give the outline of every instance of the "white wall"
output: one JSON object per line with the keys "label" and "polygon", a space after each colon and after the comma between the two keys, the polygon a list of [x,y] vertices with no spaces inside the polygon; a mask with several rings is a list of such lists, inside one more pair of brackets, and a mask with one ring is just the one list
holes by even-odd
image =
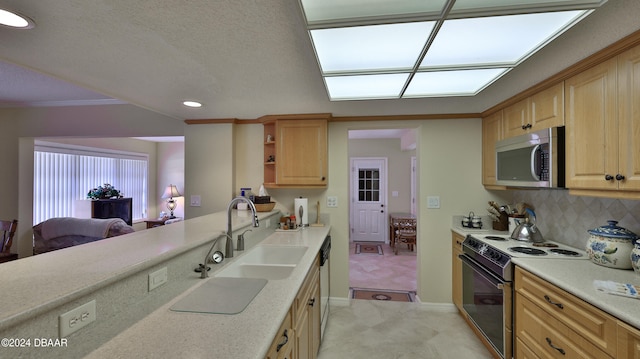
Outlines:
{"label": "white wall", "polygon": [[[89,144],[100,144],[108,149],[123,143],[115,138],[142,136],[183,136],[184,122],[130,105],[111,105],[104,106],[55,107],[49,108],[10,108],[0,109],[0,150],[3,155],[3,169],[0,173],[0,196],[12,205],[0,207],[0,218],[19,219],[19,224],[13,250],[18,252],[21,257],[31,255],[32,248],[33,158],[33,138],[46,137],[72,137],[77,141]],[[110,137],[114,140],[98,141],[94,137]],[[155,173],[155,156],[149,170]],[[128,149],[135,150],[141,148],[134,145]],[[143,146],[140,140],[137,146]],[[155,180],[151,184],[155,188]]]}
{"label": "white wall", "polygon": [[192,218],[220,211],[225,210],[229,201],[233,198],[235,178],[234,124],[200,124],[187,126],[185,131],[185,191],[184,195],[188,200],[192,194],[201,196],[201,207],[186,206],[185,211],[185,218]]}
{"label": "white wall", "polygon": [[150,209],[149,218],[154,218],[158,217],[161,211],[169,212],[166,206],[166,200],[161,198],[166,187],[171,184],[176,185],[177,189],[183,196],[175,199],[178,205],[174,211],[174,217],[185,217],[185,203],[189,203],[185,196],[185,146],[184,142],[157,143],[157,173],[156,188],[154,192],[150,192],[150,197],[158,204],[152,209]]}

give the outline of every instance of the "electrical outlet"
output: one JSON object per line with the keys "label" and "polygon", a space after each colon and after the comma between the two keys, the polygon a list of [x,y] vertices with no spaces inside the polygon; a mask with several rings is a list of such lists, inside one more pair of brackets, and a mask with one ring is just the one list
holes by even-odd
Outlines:
{"label": "electrical outlet", "polygon": [[328,196],[326,200],[328,209],[329,208],[333,208],[338,207],[338,198],[335,196]]}
{"label": "electrical outlet", "polygon": [[190,200],[190,206],[195,207],[200,207],[201,205],[201,196],[199,195],[191,195]]}
{"label": "electrical outlet", "polygon": [[166,283],[168,279],[167,272],[167,267],[164,267],[148,275],[148,290],[151,291],[161,285]]}
{"label": "electrical outlet", "polygon": [[95,299],[91,301],[67,312],[59,316],[59,335],[61,339],[75,332],[96,320],[96,304]]}

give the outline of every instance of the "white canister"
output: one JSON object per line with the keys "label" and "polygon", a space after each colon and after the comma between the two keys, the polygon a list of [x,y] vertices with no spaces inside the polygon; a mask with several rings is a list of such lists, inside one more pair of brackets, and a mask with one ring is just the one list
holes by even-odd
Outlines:
{"label": "white canister", "polygon": [[634,233],[624,228],[617,226],[618,221],[608,220],[608,224],[588,231],[590,235],[586,247],[586,251],[592,262],[607,267],[621,269],[630,269],[633,267],[631,262],[632,258],[632,251],[638,236]]}

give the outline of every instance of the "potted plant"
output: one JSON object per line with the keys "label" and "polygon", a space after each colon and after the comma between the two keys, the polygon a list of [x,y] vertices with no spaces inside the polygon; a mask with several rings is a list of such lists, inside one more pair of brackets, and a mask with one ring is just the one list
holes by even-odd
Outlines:
{"label": "potted plant", "polygon": [[87,198],[94,200],[100,199],[121,198],[123,197],[122,193],[110,184],[106,183],[102,186],[99,186],[90,190],[87,194]]}

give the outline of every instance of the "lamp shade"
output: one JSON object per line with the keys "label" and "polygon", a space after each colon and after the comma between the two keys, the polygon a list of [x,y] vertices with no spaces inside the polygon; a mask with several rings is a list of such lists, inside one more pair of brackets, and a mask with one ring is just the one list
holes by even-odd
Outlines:
{"label": "lamp shade", "polygon": [[167,186],[161,198],[165,199],[170,198],[176,197],[180,197],[182,196],[179,192],[176,186],[171,184],[172,185]]}

